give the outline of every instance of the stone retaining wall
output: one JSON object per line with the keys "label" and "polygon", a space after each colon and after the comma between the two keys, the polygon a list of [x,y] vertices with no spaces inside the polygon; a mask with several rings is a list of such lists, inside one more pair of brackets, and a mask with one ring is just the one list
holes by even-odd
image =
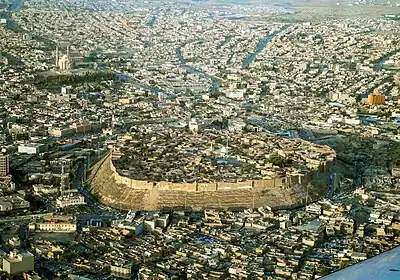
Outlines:
{"label": "stone retaining wall", "polygon": [[263,189],[268,188],[281,188],[286,185],[290,185],[290,181],[298,182],[299,180],[298,176],[291,176],[294,178],[289,178],[285,177],[261,180],[254,180],[235,182],[223,182],[201,183],[177,183],[162,181],[156,182],[152,182],[140,180],[137,180],[121,175],[120,174],[112,163],[110,158],[109,160],[111,163],[111,169],[113,172],[117,183],[122,184],[134,189],[143,189],[152,190],[154,186],[160,190],[189,191],[212,191],[232,189],[232,190],[236,189],[259,188]]}
{"label": "stone retaining wall", "polygon": [[[306,200],[306,195],[305,187],[312,179],[318,171],[307,173],[309,174],[262,180],[251,180],[239,182],[186,183],[175,183],[162,181],[158,182],[144,181],[129,178],[120,174],[111,161],[111,155],[99,166],[104,178],[100,179],[95,177],[91,182],[93,191],[96,194],[100,201],[111,206],[125,209],[136,210],[184,209],[200,210],[207,208],[247,208],[264,206],[277,207],[291,207],[292,205],[303,204]],[[324,192],[323,188],[318,187],[311,192],[311,196],[321,196]]]}

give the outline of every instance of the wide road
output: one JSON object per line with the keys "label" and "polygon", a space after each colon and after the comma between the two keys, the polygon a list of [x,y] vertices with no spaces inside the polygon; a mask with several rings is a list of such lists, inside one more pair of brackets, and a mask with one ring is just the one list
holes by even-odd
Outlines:
{"label": "wide road", "polygon": [[336,177],[336,173],[331,173],[330,176],[329,187],[328,191],[327,196],[328,199],[332,199],[335,189],[335,183]]}
{"label": "wide road", "polygon": [[388,53],[381,57],[377,62],[375,66],[375,71],[381,71],[384,67],[385,62],[392,56],[398,53],[400,53],[400,49]]}
{"label": "wide road", "polygon": [[85,173],[85,165],[88,161],[89,166],[97,159],[102,157],[100,155],[99,157],[95,157],[84,160],[87,162],[81,164],[78,169],[76,178],[77,178],[74,184],[74,186],[78,191],[79,193],[85,197],[85,201],[90,208],[91,206],[91,208],[95,214],[100,215],[111,216],[115,216],[120,213],[116,210],[102,205],[94,198],[91,195],[88,191],[83,185],[83,181]]}
{"label": "wide road", "polygon": [[[214,94],[221,84],[221,80],[201,70],[195,68],[187,64],[186,61],[183,56],[181,51],[182,45],[181,47],[177,47],[175,51],[178,58],[180,62],[181,67],[185,69],[189,73],[195,73],[203,76],[204,77],[211,79],[212,83],[211,88],[210,86],[209,93]],[[186,44],[190,42],[191,41],[187,42],[186,43]]]}
{"label": "wide road", "polygon": [[12,18],[12,12],[13,12],[19,9],[23,6],[24,0],[14,0],[9,6],[7,10],[7,26],[11,28],[15,28],[18,26]]}
{"label": "wide road", "polygon": [[266,47],[268,44],[276,35],[285,30],[290,26],[288,25],[286,25],[279,30],[267,35],[264,39],[260,40],[260,41],[257,46],[256,50],[252,53],[243,61],[242,66],[244,68],[248,67],[256,58],[258,54],[262,52]]}

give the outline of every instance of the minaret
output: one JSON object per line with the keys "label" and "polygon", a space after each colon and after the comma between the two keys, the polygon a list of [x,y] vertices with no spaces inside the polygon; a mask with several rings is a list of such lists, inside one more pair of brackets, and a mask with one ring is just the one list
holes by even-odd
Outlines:
{"label": "minaret", "polygon": [[62,162],[61,178],[60,187],[60,196],[63,197],[64,195],[64,162]]}
{"label": "minaret", "polygon": [[225,158],[228,154],[229,150],[229,139],[227,134],[226,139],[226,151]]}
{"label": "minaret", "polygon": [[56,52],[55,65],[57,68],[59,65],[59,49],[57,44],[56,48]]}

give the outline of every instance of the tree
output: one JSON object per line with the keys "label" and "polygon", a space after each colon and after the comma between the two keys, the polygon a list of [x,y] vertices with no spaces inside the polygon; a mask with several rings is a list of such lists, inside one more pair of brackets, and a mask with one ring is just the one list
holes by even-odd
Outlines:
{"label": "tree", "polygon": [[16,134],[15,139],[16,141],[25,140],[29,140],[29,135],[25,133],[24,134],[18,133],[20,134]]}
{"label": "tree", "polygon": [[291,159],[283,158],[282,156],[276,155],[274,155],[270,157],[267,162],[272,163],[274,165],[281,167],[290,166],[293,162],[293,160]]}

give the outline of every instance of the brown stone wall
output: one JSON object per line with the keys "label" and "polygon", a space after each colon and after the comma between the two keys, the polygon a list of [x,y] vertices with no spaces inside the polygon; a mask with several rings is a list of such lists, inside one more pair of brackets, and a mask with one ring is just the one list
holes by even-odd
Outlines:
{"label": "brown stone wall", "polygon": [[218,182],[217,185],[217,190],[229,190],[246,189],[252,189],[253,187],[253,181],[244,181],[242,182]]}
{"label": "brown stone wall", "polygon": [[102,202],[111,206],[137,210],[179,209],[183,208],[196,210],[213,208],[230,209],[258,207],[267,205],[271,207],[289,207],[292,205],[301,205],[306,201],[304,193],[301,188],[292,188],[289,186],[299,185],[299,181],[304,186],[308,184],[316,171],[308,173],[304,175],[294,175],[291,177],[286,177],[262,180],[252,180],[240,182],[185,183],[175,183],[163,181],[159,182],[151,182],[132,179],[119,174],[109,156],[109,158],[102,162],[99,168],[103,177],[95,176],[92,182],[93,186],[93,192],[97,194]]}
{"label": "brown stone wall", "polygon": [[275,179],[268,179],[266,180],[254,180],[253,183],[253,187],[257,189],[275,188]]}
{"label": "brown stone wall", "polygon": [[129,186],[134,189],[135,189],[151,190],[152,189],[154,184],[153,182],[143,181],[139,180],[129,179]]}
{"label": "brown stone wall", "polygon": [[[110,160],[108,162],[111,169],[115,174],[115,179],[117,183],[126,185],[134,189],[142,189],[151,190],[154,185],[161,191],[165,191],[169,190],[174,191],[209,191],[226,190],[249,189],[253,188],[258,189],[269,189],[286,187],[299,182],[298,176],[293,176],[293,178],[288,178],[284,177],[264,180],[251,180],[240,182],[224,182],[202,183],[176,183],[163,181],[157,182],[152,182],[136,180],[120,175]],[[308,174],[301,179],[304,181],[309,181],[312,174]]]}
{"label": "brown stone wall", "polygon": [[161,191],[169,190],[174,191],[196,191],[196,183],[175,183],[171,182],[161,181],[162,182],[157,182],[156,185],[157,189]]}
{"label": "brown stone wall", "polygon": [[282,177],[284,178],[275,178],[274,181],[274,187],[279,188],[284,186],[286,182],[286,177]]}
{"label": "brown stone wall", "polygon": [[217,189],[217,184],[215,183],[198,183],[197,186],[197,191],[216,191]]}

